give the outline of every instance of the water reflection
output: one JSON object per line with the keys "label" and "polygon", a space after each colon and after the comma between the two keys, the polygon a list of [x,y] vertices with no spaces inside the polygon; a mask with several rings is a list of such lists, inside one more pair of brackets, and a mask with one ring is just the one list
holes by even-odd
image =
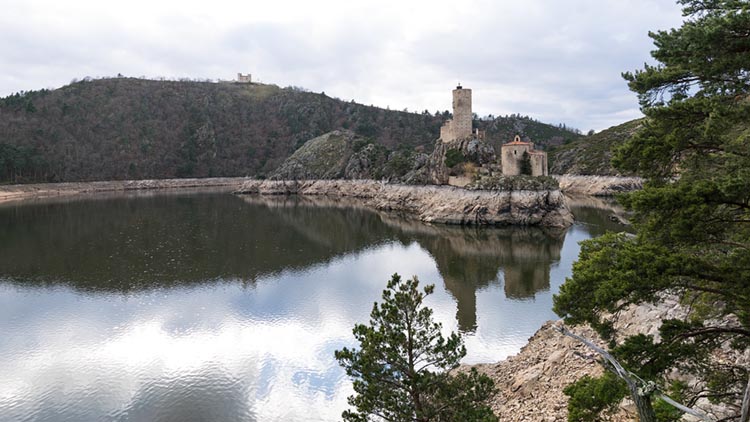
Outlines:
{"label": "water reflection", "polygon": [[565,230],[548,230],[532,227],[499,228],[493,229],[422,224],[381,215],[382,220],[389,226],[398,228],[401,232],[412,236],[434,258],[445,287],[456,300],[458,310],[456,316],[460,330],[467,332],[476,330],[476,292],[493,284],[502,284],[507,299],[532,299],[537,292],[550,290],[550,267],[558,262],[565,237]]}
{"label": "water reflection", "polygon": [[576,225],[565,234],[528,229],[481,230],[430,225],[372,212],[341,201],[313,202],[296,198],[235,197],[230,195],[200,194],[75,200],[0,206],[0,329],[4,334],[0,346],[0,420],[264,420],[338,420],[352,386],[331,355],[335,349],[352,344],[351,326],[366,319],[391,272],[417,276],[440,287],[428,302],[447,330],[465,330],[469,362],[497,360],[515,352],[544,320],[552,318],[551,296],[565,277],[578,250],[577,242],[590,236],[588,227]]}

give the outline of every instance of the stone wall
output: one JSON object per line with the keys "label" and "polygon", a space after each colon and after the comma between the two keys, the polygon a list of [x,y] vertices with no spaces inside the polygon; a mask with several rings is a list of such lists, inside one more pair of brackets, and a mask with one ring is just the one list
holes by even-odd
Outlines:
{"label": "stone wall", "polygon": [[548,176],[547,157],[546,152],[540,151],[530,151],[531,175],[534,176]]}
{"label": "stone wall", "polygon": [[533,143],[520,141],[520,137],[517,135],[513,142],[502,145],[501,149],[502,173],[505,176],[515,176],[523,174],[521,170],[523,157],[524,152],[529,154],[531,170],[531,176],[548,176],[548,169],[547,156],[546,152],[535,150]]}
{"label": "stone wall", "polygon": [[502,172],[504,176],[516,176],[521,174],[521,160],[524,152],[530,152],[532,149],[532,144],[528,143],[520,143],[516,144],[510,143],[512,144],[506,144],[502,146],[501,158],[502,166]]}

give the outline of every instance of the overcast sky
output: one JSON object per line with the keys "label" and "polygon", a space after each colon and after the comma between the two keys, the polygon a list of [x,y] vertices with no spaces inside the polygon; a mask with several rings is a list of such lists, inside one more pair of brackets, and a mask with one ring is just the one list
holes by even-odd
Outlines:
{"label": "overcast sky", "polygon": [[458,82],[473,90],[474,111],[482,116],[518,113],[549,123],[562,123],[583,130],[602,129],[640,116],[636,99],[619,74],[623,71],[638,69],[648,60],[653,46],[647,31],[679,27],[683,18],[674,0],[453,0],[360,0],[166,1],[0,0],[0,97],[22,90],[61,87],[75,78],[122,75],[147,77],[233,79],[237,72],[251,73],[254,80],[285,86],[293,85],[366,104],[414,111],[451,109],[450,92]]}

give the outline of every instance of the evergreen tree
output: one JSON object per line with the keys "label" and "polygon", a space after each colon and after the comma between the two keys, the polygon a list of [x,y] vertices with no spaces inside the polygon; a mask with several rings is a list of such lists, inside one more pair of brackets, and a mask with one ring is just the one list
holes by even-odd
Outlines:
{"label": "evergreen tree", "polygon": [[495,393],[492,380],[473,369],[468,373],[448,374],[449,370],[456,368],[466,352],[460,336],[454,332],[446,339],[441,333],[441,324],[433,322],[431,309],[423,305],[423,298],[434,290],[434,285],[428,285],[420,293],[417,277],[403,282],[398,274],[394,274],[382,294],[383,303],[373,305],[369,325],[357,324],[353,332],[360,345],[358,351],[346,348],[335,352],[336,358],[354,380],[353,384],[356,395],[349,397],[349,404],[355,408],[342,413],[346,421],[361,421],[380,420],[406,422],[449,421],[497,421],[491,409],[483,403]]}
{"label": "evergreen tree", "polygon": [[[711,354],[725,346],[742,352],[750,346],[750,2],[743,0],[680,0],[686,20],[680,28],[650,34],[657,48],[651,55],[661,63],[623,76],[637,95],[646,118],[643,129],[617,151],[613,164],[622,170],[633,171],[649,178],[644,190],[627,195],[622,201],[633,213],[637,235],[611,234],[585,242],[572,274],[555,298],[555,311],[569,323],[589,323],[608,340],[614,338],[614,325],[603,317],[633,304],[656,301],[664,294],[676,295],[689,310],[688,318],[663,320],[660,343],[645,334],[628,338],[611,350],[627,367],[643,379],[690,402],[700,396],[737,405],[750,387],[750,369],[711,359]],[[684,385],[671,383],[666,375],[676,368],[706,380],[705,391],[689,391]],[[678,415],[663,413],[659,420],[671,420]],[[586,380],[586,388],[593,390],[591,380]]]}

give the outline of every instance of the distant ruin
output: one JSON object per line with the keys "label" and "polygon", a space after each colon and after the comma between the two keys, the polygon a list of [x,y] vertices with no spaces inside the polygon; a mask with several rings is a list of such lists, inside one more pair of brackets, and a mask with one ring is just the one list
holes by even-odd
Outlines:
{"label": "distant ruin", "polygon": [[236,82],[241,83],[252,83],[251,76],[251,74],[250,73],[246,74],[238,73]]}

